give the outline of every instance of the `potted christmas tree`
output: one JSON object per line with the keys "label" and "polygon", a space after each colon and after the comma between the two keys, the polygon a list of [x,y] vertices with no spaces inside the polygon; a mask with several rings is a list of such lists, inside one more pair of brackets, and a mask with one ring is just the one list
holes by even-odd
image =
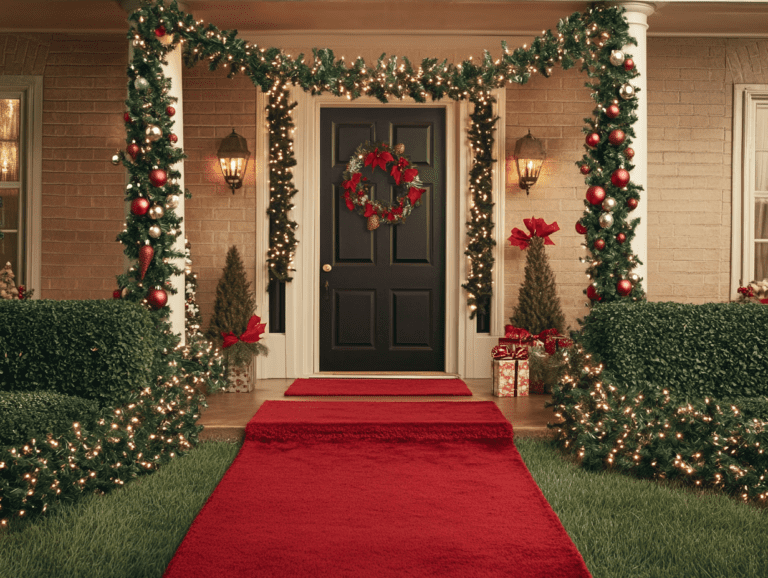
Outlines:
{"label": "potted christmas tree", "polygon": [[246,392],[252,389],[251,369],[253,358],[258,355],[267,355],[268,349],[259,341],[266,326],[255,313],[256,306],[255,297],[250,287],[242,260],[236,247],[232,246],[227,253],[225,266],[217,287],[213,313],[207,335],[209,339],[222,346],[226,365],[229,385],[227,392]]}

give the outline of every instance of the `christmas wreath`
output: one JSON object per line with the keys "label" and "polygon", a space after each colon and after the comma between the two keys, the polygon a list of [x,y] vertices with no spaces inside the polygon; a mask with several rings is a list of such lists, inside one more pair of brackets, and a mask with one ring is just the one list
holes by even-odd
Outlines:
{"label": "christmas wreath", "polygon": [[[343,197],[349,210],[355,211],[367,219],[367,229],[372,230],[378,228],[380,222],[393,225],[403,223],[414,207],[420,206],[420,198],[426,191],[418,177],[418,169],[412,166],[408,158],[404,156],[404,145],[398,144],[393,147],[383,142],[373,143],[367,142],[357,147],[350,159],[343,174],[342,186],[344,190]],[[367,178],[362,175],[362,169],[369,166],[374,171],[377,167],[386,172],[394,179],[396,186],[400,188],[401,192],[393,203],[370,198],[370,186]]]}

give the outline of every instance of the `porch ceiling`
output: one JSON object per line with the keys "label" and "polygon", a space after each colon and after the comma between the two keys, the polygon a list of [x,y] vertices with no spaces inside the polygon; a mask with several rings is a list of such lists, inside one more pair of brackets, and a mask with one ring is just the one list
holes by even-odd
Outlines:
{"label": "porch ceiling", "polygon": [[[362,31],[415,31],[423,35],[425,31],[459,31],[515,35],[536,35],[543,29],[554,28],[559,18],[585,8],[588,2],[565,0],[543,0],[521,1],[489,0],[445,1],[393,0],[386,2],[375,0],[294,0],[272,1],[240,0],[186,0],[187,9],[197,18],[210,22],[223,29],[235,28],[242,31],[315,31],[358,34]],[[656,2],[657,10],[649,19],[649,36],[695,36],[768,37],[768,2],[753,0],[730,2],[701,0]],[[118,0],[2,0],[0,31],[36,31],[65,32],[124,31],[126,15]]]}

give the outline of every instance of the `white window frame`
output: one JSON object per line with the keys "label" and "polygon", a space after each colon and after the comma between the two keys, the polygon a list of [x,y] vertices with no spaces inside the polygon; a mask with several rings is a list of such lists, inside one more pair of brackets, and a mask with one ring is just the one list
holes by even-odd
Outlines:
{"label": "white window frame", "polygon": [[24,220],[19,223],[19,243],[23,246],[22,253],[24,257],[21,271],[15,271],[18,282],[35,291],[34,298],[39,298],[41,293],[42,225],[42,138],[43,76],[5,76],[0,78],[0,98],[20,98],[22,107],[19,158],[21,162],[21,169],[19,187],[19,199],[23,206],[22,215]]}

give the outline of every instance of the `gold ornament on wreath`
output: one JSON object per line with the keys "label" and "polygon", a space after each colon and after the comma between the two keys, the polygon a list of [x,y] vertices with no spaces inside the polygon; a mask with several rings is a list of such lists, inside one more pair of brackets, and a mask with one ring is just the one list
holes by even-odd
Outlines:
{"label": "gold ornament on wreath", "polygon": [[[367,219],[367,230],[375,230],[382,223],[392,225],[403,224],[414,208],[420,205],[420,198],[426,191],[418,175],[418,169],[412,166],[404,153],[405,147],[401,143],[393,146],[383,142],[372,143],[367,142],[357,147],[350,159],[342,176],[343,197],[349,210],[355,211]],[[370,198],[370,186],[367,178],[362,175],[362,169],[369,166],[374,170],[379,168],[391,176],[400,190],[400,194],[393,203]]]}

